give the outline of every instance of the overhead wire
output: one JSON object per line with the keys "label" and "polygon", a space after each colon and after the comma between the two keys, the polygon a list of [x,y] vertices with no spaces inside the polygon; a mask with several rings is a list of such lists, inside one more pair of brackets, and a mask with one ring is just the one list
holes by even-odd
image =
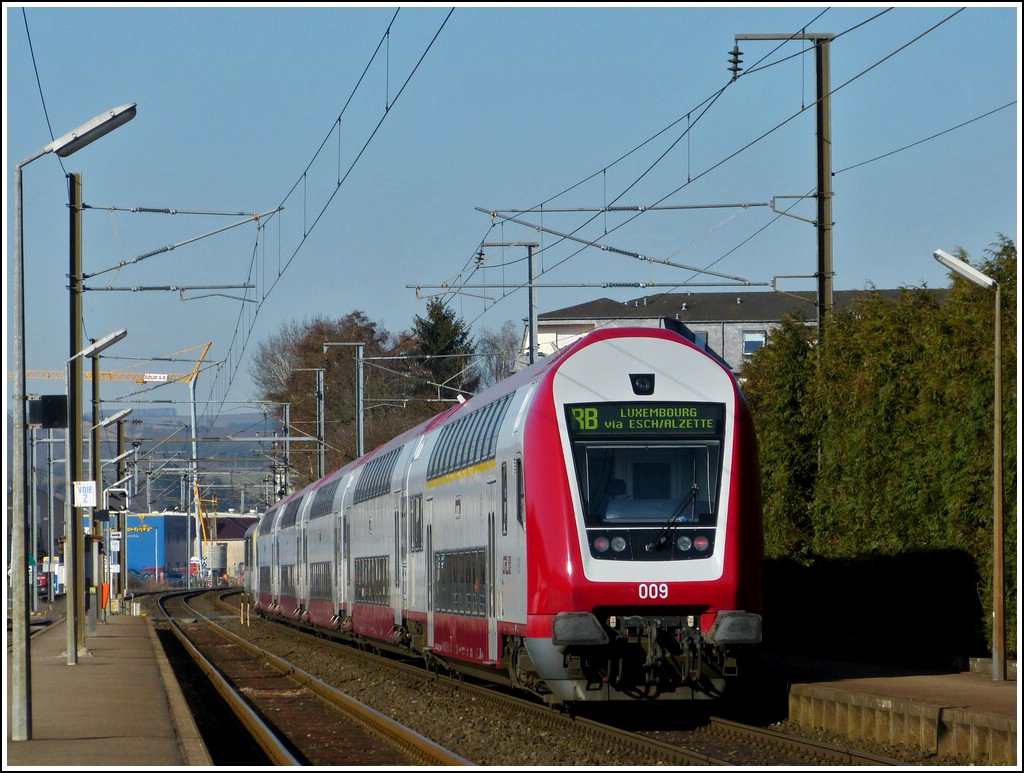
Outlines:
{"label": "overhead wire", "polygon": [[[392,99],[387,97],[384,112],[345,171],[339,178],[335,187],[323,207],[303,234],[294,250],[283,265],[278,267],[277,274],[251,310],[246,308],[249,304],[241,304],[236,331],[228,348],[229,353],[225,360],[231,369],[223,393],[228,392],[242,361],[242,356],[251,339],[259,312],[285,273],[296,258],[312,232],[367,149],[397,101],[404,92],[455,11],[451,8]],[[295,183],[282,200],[278,210],[283,209],[285,202],[297,191],[337,127],[340,140],[340,129],[342,118],[360,87],[370,67],[389,38],[392,27],[400,9],[397,9],[341,111],[310,161]],[[251,279],[258,265],[257,257],[254,253],[247,278]],[[240,325],[242,319],[249,311],[252,315],[247,325]],[[260,231],[265,233],[267,223],[262,223]],[[240,344],[238,351],[234,353],[236,343]],[[244,338],[239,338],[240,328]],[[273,214],[267,221],[274,220]],[[216,384],[210,390],[216,389]]]}
{"label": "overhead wire", "polygon": [[[804,105],[797,111],[749,142],[710,166],[691,179],[666,194],[649,205],[642,211],[638,212],[612,228],[611,232],[624,227],[646,213],[652,208],[662,203],[696,181],[728,162],[782,128],[803,113],[818,105],[818,99],[809,105]],[[951,13],[930,27],[876,61],[830,91],[828,96],[832,95],[854,82],[918,41],[952,19],[965,9],[961,8]],[[540,273],[538,277],[548,273],[576,257],[591,245],[585,244]],[[888,9],[833,36],[833,41],[879,18],[892,9]],[[654,163],[646,169],[617,196],[613,199],[613,203],[620,200],[624,194],[634,187],[653,168]],[[758,66],[769,54],[761,58],[758,63],[743,73],[744,76],[774,66],[775,62],[768,65]],[[698,118],[702,117],[723,92],[726,86],[704,101],[702,105],[712,100]],[[569,233],[574,235],[591,223],[598,217],[599,213],[588,219],[578,227]],[[737,249],[738,245],[708,265],[707,269],[715,265]],[[561,193],[545,200],[538,208],[552,201],[562,195]],[[667,151],[661,154],[655,163],[662,161],[666,155]],[[582,183],[578,183],[565,189],[563,193],[571,190]],[[672,148],[683,138],[681,134],[673,143]],[[516,289],[521,289],[528,286],[528,282],[519,285]],[[668,290],[657,295],[670,294],[674,290]],[[670,125],[676,124],[686,116],[682,116]],[[778,221],[777,217],[772,219],[768,225]],[[782,44],[788,41],[784,41],[772,51],[777,51]],[[616,161],[618,161],[630,154],[625,154]],[[685,281],[676,287],[685,286]],[[524,211],[529,213],[535,207]],[[596,174],[584,179],[592,179]],[[763,226],[757,233],[763,232]],[[561,237],[556,244],[566,237]],[[799,55],[807,53],[802,51]],[[637,147],[642,147],[646,142]],[[744,242],[749,241],[749,236]],[[510,220],[513,218],[501,218]]]}

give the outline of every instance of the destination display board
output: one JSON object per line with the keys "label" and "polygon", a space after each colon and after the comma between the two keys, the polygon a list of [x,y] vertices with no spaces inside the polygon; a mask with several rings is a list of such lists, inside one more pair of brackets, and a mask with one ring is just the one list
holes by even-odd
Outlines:
{"label": "destination display board", "polygon": [[724,405],[719,403],[671,402],[646,402],[626,402],[567,404],[565,409],[567,425],[573,437],[596,435],[631,436],[660,435],[721,435],[724,418]]}

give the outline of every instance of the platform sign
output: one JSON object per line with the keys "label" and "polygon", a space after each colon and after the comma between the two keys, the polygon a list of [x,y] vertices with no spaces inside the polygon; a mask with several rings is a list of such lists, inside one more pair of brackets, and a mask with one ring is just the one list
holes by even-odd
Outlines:
{"label": "platform sign", "polygon": [[74,507],[88,507],[95,508],[97,505],[96,481],[74,481]]}

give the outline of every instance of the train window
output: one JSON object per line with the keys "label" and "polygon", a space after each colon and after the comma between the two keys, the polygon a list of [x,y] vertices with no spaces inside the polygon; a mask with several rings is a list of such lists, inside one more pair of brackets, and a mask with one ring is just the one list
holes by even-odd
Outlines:
{"label": "train window", "polygon": [[508,496],[507,463],[503,461],[501,465],[501,527],[503,536],[508,534]]}
{"label": "train window", "polygon": [[390,482],[395,465],[402,448],[400,447],[371,460],[364,466],[357,482],[353,497],[353,502],[358,503],[388,493],[391,488]]}
{"label": "train window", "polygon": [[355,601],[359,603],[379,605],[388,605],[390,598],[388,586],[390,573],[388,555],[354,559],[354,585]]}
{"label": "train window", "polygon": [[438,443],[437,456],[437,465],[436,474],[442,475],[448,472],[451,467],[450,459],[455,442],[455,425],[449,425],[443,430]]}
{"label": "train window", "polygon": [[410,534],[409,537],[411,550],[420,552],[423,548],[423,528],[422,505],[422,495],[416,495],[410,498],[409,503]]}
{"label": "train window", "polygon": [[271,533],[272,527],[275,519],[278,513],[278,508],[275,506],[268,510],[264,515],[260,521],[259,530],[259,534],[263,535]]}
{"label": "train window", "polygon": [[525,527],[525,496],[524,477],[521,458],[517,457],[515,461],[516,491],[516,503],[517,519],[521,526]]}
{"label": "train window", "polygon": [[296,592],[295,579],[295,564],[284,564],[280,566],[280,579],[281,595],[294,596]]}
{"label": "train window", "polygon": [[433,479],[494,458],[500,426],[511,400],[511,394],[468,414],[443,428],[433,449],[428,464],[428,479]]}
{"label": "train window", "polygon": [[315,562],[310,565],[310,586],[309,597],[313,599],[331,599],[332,580],[331,573],[331,562],[325,561],[323,562]]}
{"label": "train window", "polygon": [[280,520],[279,528],[285,528],[294,526],[299,508],[304,497],[298,497],[286,505]]}
{"label": "train window", "polygon": [[705,441],[632,443],[574,442],[573,455],[587,526],[618,525],[640,522],[663,522],[668,519],[681,523],[708,525],[715,524],[721,462],[720,441],[710,439]]}
{"label": "train window", "polygon": [[309,519],[313,519],[327,515],[333,510],[333,502],[336,491],[342,478],[339,476],[318,489],[314,497],[310,510]]}
{"label": "train window", "polygon": [[486,443],[483,433],[485,428],[485,424],[486,412],[490,409],[490,405],[488,408],[481,411],[476,412],[471,421],[464,446],[464,462],[466,466],[472,465],[482,460],[483,456],[482,450]]}
{"label": "train window", "polygon": [[487,578],[486,551],[482,548],[441,552],[434,555],[434,609],[439,612],[472,616],[485,616],[487,612],[487,600],[490,595]]}

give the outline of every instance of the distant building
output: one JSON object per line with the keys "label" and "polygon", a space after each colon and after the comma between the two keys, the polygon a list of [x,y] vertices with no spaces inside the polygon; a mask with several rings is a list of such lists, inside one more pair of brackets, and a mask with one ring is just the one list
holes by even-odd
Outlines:
{"label": "distant building", "polygon": [[[169,577],[173,574],[183,575],[191,569],[193,576],[202,570],[202,566],[193,564],[192,559],[199,559],[196,539],[197,527],[194,514],[166,512],[126,513],[126,535],[122,546],[127,553],[127,567],[145,576]],[[205,563],[207,571],[217,578],[226,572],[233,581],[239,578],[241,565],[244,561],[244,537],[248,527],[258,521],[260,514],[253,513],[241,514],[215,512],[204,514],[205,521],[199,528],[203,537],[201,558]]]}
{"label": "distant building", "polygon": [[[817,324],[816,296],[812,293],[752,292],[677,293],[658,293],[623,302],[604,298],[537,315],[538,356],[545,356],[565,346],[588,332],[599,328],[633,326],[674,330],[720,359],[737,375],[746,360],[766,343],[771,330],[779,326],[786,314],[803,313],[809,324]],[[898,298],[903,290],[857,290],[853,291],[833,291],[833,309],[839,311],[860,297],[874,293],[886,298]],[[528,329],[522,350],[528,351]],[[943,298],[947,290],[933,290]]]}

